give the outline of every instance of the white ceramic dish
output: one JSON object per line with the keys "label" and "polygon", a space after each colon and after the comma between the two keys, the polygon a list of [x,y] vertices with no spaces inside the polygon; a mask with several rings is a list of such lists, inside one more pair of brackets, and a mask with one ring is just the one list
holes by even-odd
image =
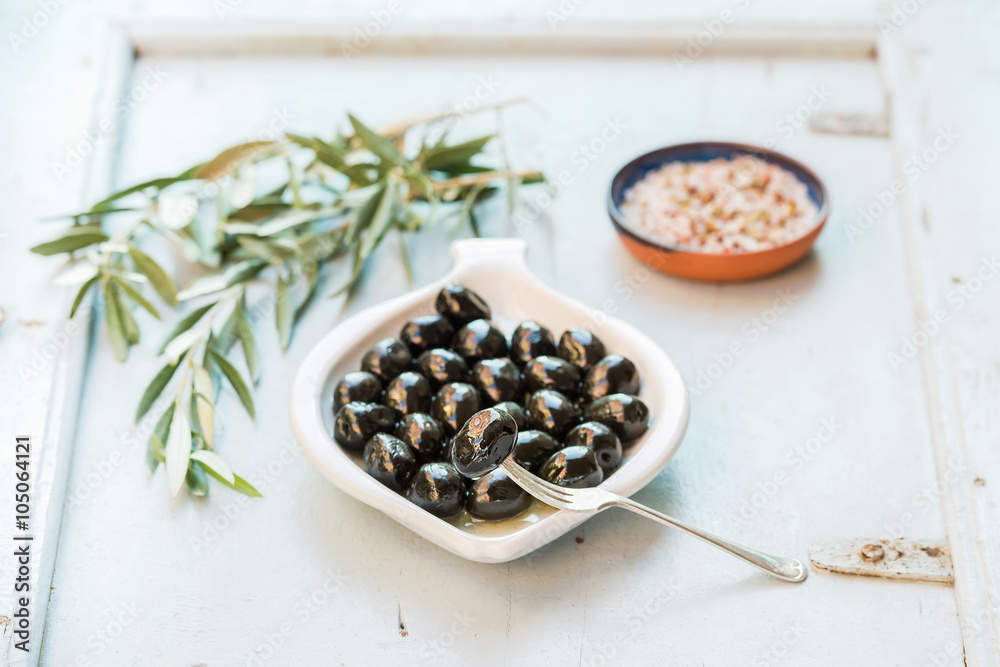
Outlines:
{"label": "white ceramic dish", "polygon": [[623,465],[600,486],[610,491],[629,496],[653,479],[664,467],[681,442],[688,420],[688,396],[679,372],[667,355],[649,338],[631,326],[562,295],[541,282],[529,272],[524,260],[525,243],[516,239],[460,240],[451,245],[456,262],[450,273],[436,283],[362,311],[340,324],[320,341],[306,357],[295,378],[290,399],[291,426],[301,448],[317,469],[346,493],[378,509],[440,547],[470,560],[492,563],[505,562],[526,555],[562,535],[590,517],[593,513],[558,511],[538,503],[519,517],[497,522],[477,522],[466,517],[448,522],[433,516],[377,482],[364,471],[359,458],[343,451],[331,437],[333,385],[347,372],[358,369],[364,352],[378,339],[397,336],[403,324],[415,315],[434,313],[434,298],[445,283],[463,284],[479,293],[491,306],[494,323],[508,335],[521,320],[534,319],[551,329],[556,335],[573,325],[591,328],[605,343],[609,353],[621,354],[635,361],[642,378],[640,396],[650,408],[651,424],[646,434],[627,449]]}

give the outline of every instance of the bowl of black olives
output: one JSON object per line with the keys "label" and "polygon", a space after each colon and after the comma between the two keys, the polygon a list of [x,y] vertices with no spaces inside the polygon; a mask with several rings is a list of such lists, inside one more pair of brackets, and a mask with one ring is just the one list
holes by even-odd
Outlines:
{"label": "bowl of black olives", "polygon": [[498,466],[509,457],[533,474],[555,484],[577,488],[598,486],[626,496],[640,489],[660,472],[680,444],[688,419],[688,395],[676,366],[652,340],[631,326],[561,294],[541,282],[527,270],[523,241],[478,239],[454,242],[455,267],[442,281],[366,309],[335,327],[308,355],[295,377],[290,401],[291,423],[300,447],[321,473],[350,495],[374,507],[439,546],[468,559],[484,562],[505,562],[524,555],[559,537],[592,515],[550,508],[529,496]]}

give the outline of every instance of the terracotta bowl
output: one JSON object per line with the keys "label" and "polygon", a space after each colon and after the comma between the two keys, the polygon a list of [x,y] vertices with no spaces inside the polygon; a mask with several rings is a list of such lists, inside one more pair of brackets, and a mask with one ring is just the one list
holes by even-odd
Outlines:
{"label": "terracotta bowl", "polygon": [[[662,272],[688,279],[723,282],[747,280],[770,275],[794,264],[809,252],[828,218],[830,206],[826,188],[816,174],[806,166],[784,155],[764,148],[743,144],[723,142],[695,142],[662,148],[637,157],[620,169],[612,180],[608,197],[608,211],[621,240],[628,250],[644,263]],[[784,168],[798,177],[808,187],[808,195],[819,209],[816,224],[808,233],[782,246],[754,252],[727,254],[699,252],[678,248],[656,240],[647,234],[630,227],[618,207],[629,188],[648,173],[669,162],[703,162],[718,158],[732,159],[741,155],[749,155]]]}

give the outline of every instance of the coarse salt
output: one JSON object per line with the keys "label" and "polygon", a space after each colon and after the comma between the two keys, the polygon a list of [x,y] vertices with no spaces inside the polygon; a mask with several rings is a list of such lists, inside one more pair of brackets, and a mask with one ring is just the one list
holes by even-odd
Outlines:
{"label": "coarse salt", "polygon": [[723,254],[753,252],[781,246],[804,235],[817,224],[818,212],[805,184],[789,171],[769,162],[747,155],[729,159],[719,158],[704,162],[672,162],[650,172],[628,190],[620,207],[625,218],[631,227],[664,244],[692,251]]}

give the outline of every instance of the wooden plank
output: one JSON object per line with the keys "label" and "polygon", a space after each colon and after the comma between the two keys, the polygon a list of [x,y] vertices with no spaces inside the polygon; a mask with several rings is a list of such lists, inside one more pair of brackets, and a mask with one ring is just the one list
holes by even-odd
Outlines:
{"label": "wooden plank", "polygon": [[[871,60],[703,59],[682,73],[666,58],[604,59],[428,56],[419,58],[299,59],[143,59],[138,68],[161,66],[170,76],[132,116],[119,169],[129,182],[182,169],[225,145],[255,136],[279,114],[299,130],[326,133],[348,107],[376,126],[404,111],[447,108],[471,93],[485,75],[500,84],[489,100],[527,95],[538,104],[508,114],[509,151],[522,164],[569,176],[559,196],[541,212],[516,231],[529,240],[529,264],[542,278],[565,293],[641,326],[676,359],[693,385],[736,340],[747,349],[694,397],[691,427],[678,457],[636,498],[706,528],[773,551],[802,556],[814,541],[883,533],[935,477],[919,365],[892,372],[882,350],[913,321],[901,232],[893,220],[851,245],[836,216],[810,259],[781,276],[742,285],[700,285],[649,273],[619,246],[602,206],[607,181],[622,162],[654,146],[706,135],[768,141],[815,166],[827,181],[841,217],[868,201],[871,184],[891,179],[892,157],[887,140],[810,134],[804,126],[781,130],[824,84],[832,93],[822,107],[873,114],[886,111],[879,73]],[[392,245],[377,254],[367,281],[350,304],[320,296],[285,355],[269,354],[258,392],[259,422],[254,425],[224,396],[228,427],[218,445],[236,469],[261,479],[265,500],[250,502],[217,488],[206,502],[167,501],[162,471],[148,480],[140,452],[128,454],[112,478],[70,508],[62,539],[70,556],[60,560],[51,614],[61,624],[46,644],[46,662],[63,665],[81,656],[111,663],[138,655],[170,663],[370,664],[388,658],[415,664],[463,665],[489,659],[510,664],[709,663],[786,660],[790,664],[923,664],[929,654],[959,637],[953,591],[944,587],[814,576],[799,588],[765,582],[740,564],[655,525],[608,511],[529,559],[496,568],[457,560],[330,487],[292,446],[284,404],[294,370],[312,343],[345,314],[409,289]],[[137,396],[156,366],[151,344],[142,345],[108,396],[97,373],[90,377],[73,476],[80,484],[92,467],[120,450],[132,424],[121,397]],[[418,284],[443,275],[446,234],[433,232],[412,240]],[[99,653],[86,651],[88,636],[104,632],[124,604],[138,613]],[[944,532],[938,505],[931,501],[909,529],[932,538]],[[513,233],[500,202],[484,216],[488,235]],[[94,367],[118,370],[103,338],[95,346]],[[259,326],[262,349],[277,349],[269,316]],[[772,306],[782,293],[795,302],[778,318]],[[469,133],[489,127],[490,118],[470,119]]]}
{"label": "wooden plank", "polygon": [[372,17],[368,23],[311,21],[251,21],[235,19],[226,21],[129,20],[122,25],[142,57],[340,56],[350,60],[363,55],[447,54],[484,56],[501,54],[544,55],[657,56],[671,58],[680,68],[706,54],[712,56],[792,56],[873,58],[877,33],[873,25],[849,22],[820,24],[811,21],[793,25],[739,21],[735,9],[707,21],[592,22],[569,22],[552,25],[542,22],[393,23],[394,15],[387,14],[384,25]]}
{"label": "wooden plank", "polygon": [[[965,59],[943,47],[942,37],[964,41],[968,30],[975,48],[986,55],[994,44],[972,30],[967,20],[943,11],[922,12],[904,33],[891,32],[879,47],[893,99],[897,178],[908,185],[899,202],[905,216],[915,308],[911,329],[906,336],[910,354],[923,366],[938,473],[933,493],[941,498],[956,575],[956,592],[968,665],[1000,664],[1000,533],[1000,492],[993,482],[1000,470],[1000,457],[996,449],[998,387],[996,344],[1000,323],[996,316],[1000,295],[992,279],[1000,269],[996,252],[1000,244],[987,174],[1000,146],[1000,136],[993,123],[977,113],[984,101],[1000,94],[995,78]],[[890,351],[904,356],[903,344],[897,343]]]}
{"label": "wooden plank", "polygon": [[[72,322],[65,319],[76,291],[49,285],[59,262],[29,254],[27,248],[51,237],[61,226],[36,223],[41,217],[77,210],[105,193],[117,144],[114,132],[106,130],[121,121],[116,106],[133,53],[122,34],[93,19],[73,15],[38,36],[19,57],[16,68],[1,68],[20,78],[18,104],[3,107],[2,127],[19,129],[6,148],[19,159],[3,161],[8,213],[22,223],[5,227],[3,244],[11,249],[0,269],[0,284],[19,287],[3,295],[8,318],[0,342],[0,356],[9,361],[0,388],[4,490],[14,489],[13,442],[15,434],[32,437],[30,529],[16,532],[18,537],[30,536],[31,568],[28,592],[16,592],[11,584],[0,590],[0,608],[8,618],[19,605],[17,599],[27,594],[30,601],[30,649],[27,653],[14,647],[25,638],[14,634],[15,623],[4,623],[0,660],[5,665],[35,665],[40,656],[59,538],[66,483],[76,432],[77,415],[90,346],[92,319],[89,304],[85,303]],[[0,540],[10,545],[13,528],[6,520],[0,530]],[[15,571],[10,553],[4,554],[4,583]],[[64,63],[54,74],[48,58]],[[5,493],[0,503],[9,508],[12,499]],[[24,83],[48,80],[45,87]]]}

